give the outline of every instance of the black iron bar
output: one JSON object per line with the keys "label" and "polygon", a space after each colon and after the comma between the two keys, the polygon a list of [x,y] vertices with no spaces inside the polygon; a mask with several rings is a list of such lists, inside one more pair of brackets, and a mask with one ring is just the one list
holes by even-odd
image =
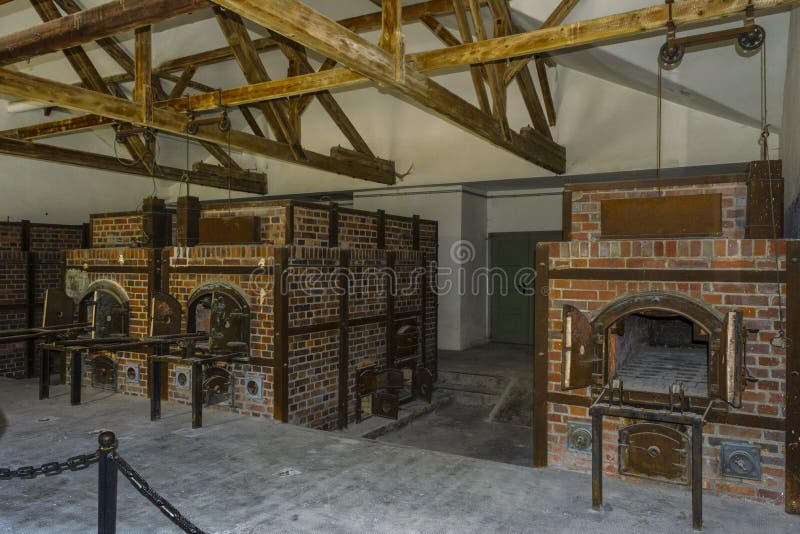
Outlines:
{"label": "black iron bar", "polygon": [[602,510],[603,496],[602,480],[603,456],[602,417],[602,413],[599,409],[592,412],[592,508],[597,511]]}
{"label": "black iron bar", "polygon": [[161,418],[161,380],[160,371],[161,363],[154,358],[149,358],[148,363],[148,370],[151,387],[150,410],[150,420],[154,421]]}
{"label": "black iron bar", "polygon": [[192,405],[192,428],[202,428],[202,396],[203,376],[202,361],[193,361],[191,367],[191,393]]}
{"label": "black iron bar", "polygon": [[692,470],[691,474],[692,480],[692,507],[693,529],[699,531],[703,529],[702,489],[703,438],[702,431],[702,421],[695,421],[692,426]]}
{"label": "black iron bar", "polygon": [[39,400],[41,400],[49,398],[50,386],[50,369],[51,357],[49,349],[40,346],[40,367],[39,390]]}
{"label": "black iron bar", "polygon": [[71,390],[70,399],[71,405],[81,405],[82,369],[82,355],[81,351],[73,350],[67,352],[68,357],[71,356]]}

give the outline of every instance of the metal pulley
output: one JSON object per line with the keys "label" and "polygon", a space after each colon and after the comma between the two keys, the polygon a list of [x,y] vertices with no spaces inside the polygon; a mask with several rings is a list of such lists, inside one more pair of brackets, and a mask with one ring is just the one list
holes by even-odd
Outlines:
{"label": "metal pulley", "polygon": [[659,62],[662,68],[668,70],[676,68],[681,62],[686,52],[689,47],[721,43],[735,39],[740,50],[749,55],[759,50],[765,42],[766,33],[763,27],[755,24],[754,17],[754,8],[751,1],[747,7],[745,20],[742,28],[735,28],[700,34],[692,35],[680,38],[676,37],[676,27],[672,13],[673,0],[666,0],[669,7],[669,19],[667,23],[667,41],[661,48],[659,52]]}

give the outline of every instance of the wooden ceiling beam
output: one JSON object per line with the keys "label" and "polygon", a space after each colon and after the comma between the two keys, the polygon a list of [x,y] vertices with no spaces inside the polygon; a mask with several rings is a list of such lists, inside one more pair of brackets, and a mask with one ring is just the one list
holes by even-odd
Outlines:
{"label": "wooden ceiling beam", "polygon": [[[33,159],[39,161],[45,161],[132,175],[148,177],[154,176],[158,178],[179,182],[184,180],[184,170],[165,166],[159,166],[155,175],[151,175],[146,169],[135,161],[53,146],[26,141],[0,137],[0,154]],[[228,189],[228,180],[217,175],[207,173],[202,171],[190,173],[191,184]],[[250,180],[231,180],[231,190],[257,194],[267,194],[267,184],[256,179]]]}
{"label": "wooden ceiling beam", "polygon": [[[215,7],[214,11],[218,24],[226,38],[247,81],[252,84],[272,81],[265,67],[241,18],[238,14]],[[286,143],[290,146],[296,159],[303,159],[304,155],[300,143],[299,134],[292,126],[288,108],[284,101],[274,101],[259,104],[258,108],[262,111],[278,141]]]}
{"label": "wooden ceiling beam", "polygon": [[[485,70],[479,65],[470,65],[471,76],[478,100],[480,109],[486,113],[491,113],[491,104],[489,100],[484,82],[486,75]],[[466,14],[466,10],[462,0],[452,0],[454,12],[462,43],[469,43],[473,42],[472,33]]]}
{"label": "wooden ceiling beam", "polygon": [[[375,157],[375,155],[329,91],[322,91],[314,94],[318,101],[356,151],[368,157]],[[315,72],[308,60],[304,48],[276,33],[274,38],[286,57],[297,65],[300,73],[306,74]],[[296,112],[298,120],[301,112],[298,102]]]}
{"label": "wooden ceiling beam", "polygon": [[[146,123],[141,120],[138,104],[127,100],[5,69],[0,68],[0,93],[20,98],[24,97],[51,105],[86,113],[99,114],[118,121],[129,122],[186,137],[189,119],[185,114],[156,107],[153,111],[151,121]],[[215,125],[201,127],[197,133],[188,137],[233,147],[244,151],[274,159],[299,164],[326,171],[385,184],[394,184],[396,175],[388,173],[381,167],[364,162],[355,163],[308,151],[306,160],[296,161],[289,147],[285,144],[240,131],[223,132]]]}
{"label": "wooden ceiling beam", "polygon": [[[180,71],[190,65],[201,66],[229,60],[235,58],[231,47],[222,47],[216,49],[166,61],[160,64],[156,69],[156,73],[162,73]],[[403,7],[402,15],[404,23],[414,22],[425,16],[431,16],[452,13],[452,0],[430,0],[408,5]],[[356,33],[371,31],[381,29],[382,11],[371,13],[339,20],[338,23],[344,27]],[[270,37],[253,40],[254,45],[259,52],[277,48],[277,43]]]}
{"label": "wooden ceiling beam", "polygon": [[[84,50],[81,46],[75,46],[61,50],[64,55],[85,86],[100,93],[110,94],[119,88],[106,85],[96,68]],[[137,160],[142,162],[150,172],[155,172],[156,162],[152,152],[138,136],[126,136],[122,143],[131,156]],[[31,0],[31,4],[42,20],[46,23],[55,22],[63,18],[53,0]],[[125,125],[114,125],[115,132],[120,130]]]}
{"label": "wooden ceiling beam", "polygon": [[259,24],[284,35],[309,48],[329,57],[422,106],[441,115],[472,133],[533,163],[562,174],[565,169],[565,149],[540,135],[522,136],[511,131],[506,138],[496,120],[406,64],[403,79],[397,80],[394,55],[374,45],[296,0],[214,0],[219,4]]}
{"label": "wooden ceiling beam", "polygon": [[[668,11],[662,5],[515,35],[491,39],[480,43],[464,43],[454,47],[406,55],[406,61],[424,72],[488,61],[531,55],[537,52],[563,50],[578,46],[601,45],[621,40],[647,37],[665,30],[668,19]],[[333,68],[336,62],[328,58],[325,63],[332,68],[321,68],[318,72],[264,83],[194,95],[188,99],[192,109],[200,111],[216,108],[220,104],[231,107],[252,104],[267,100],[305,95],[308,102],[314,92],[369,84],[368,78],[347,68]],[[685,0],[674,3],[674,14],[682,26],[703,26],[741,17],[747,6],[747,0]],[[785,10],[800,4],[800,0],[752,0],[757,13]],[[189,107],[186,98],[155,103],[156,107],[166,107],[185,112]],[[66,126],[61,120],[52,123],[54,130]],[[36,127],[49,130],[48,123]]]}
{"label": "wooden ceiling beam", "polygon": [[117,0],[100,6],[43,23],[43,24],[0,37],[0,65],[6,65],[18,61],[82,44],[180,15],[209,7],[207,0]]}

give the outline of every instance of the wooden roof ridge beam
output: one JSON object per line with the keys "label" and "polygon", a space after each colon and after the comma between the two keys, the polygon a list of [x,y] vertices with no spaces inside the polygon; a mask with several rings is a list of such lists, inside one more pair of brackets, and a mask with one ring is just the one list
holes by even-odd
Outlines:
{"label": "wooden roof ridge beam", "polygon": [[[223,9],[217,6],[214,11],[218,24],[230,46],[244,76],[249,83],[260,83],[272,81],[246,28],[242,19],[238,14]],[[304,155],[300,143],[299,132],[295,130],[291,121],[288,108],[283,100],[259,104],[259,106],[278,140],[286,143],[290,146],[296,159],[303,159]]]}
{"label": "wooden roof ridge beam", "polygon": [[[78,112],[100,114],[116,121],[137,123],[142,126],[186,136],[189,119],[185,114],[157,107],[153,109],[152,122],[142,123],[138,104],[124,99],[22,73],[0,68],[0,93],[20,98],[27,98]],[[385,184],[395,184],[395,173],[389,174],[378,165],[365,162],[350,162],[306,150],[307,160],[296,161],[287,145],[251,134],[234,130],[222,133],[216,125],[201,127],[197,133],[188,137],[220,144],[227,144],[238,149],[278,160],[299,164],[326,171]]]}
{"label": "wooden roof ridge beam", "polygon": [[[71,165],[119,173],[149,177],[153,176],[143,166],[137,165],[131,160],[124,160],[116,157],[97,154],[27,141],[7,138],[0,136],[0,154]],[[258,194],[267,194],[266,183],[255,180],[233,180],[230,188],[237,191]],[[191,178],[192,184],[222,188],[228,188],[227,180],[222,180],[219,176],[201,172],[192,173]],[[154,176],[158,178],[179,182],[183,180],[184,170],[166,166],[159,166]]]}
{"label": "wooden roof ridge beam", "polygon": [[99,6],[0,37],[0,65],[5,65],[28,58],[60,50],[113,35],[210,6],[207,0],[117,0]]}
{"label": "wooden roof ridge beam", "polygon": [[376,46],[296,0],[214,0],[219,4],[263,26],[287,36],[293,40],[334,60],[430,110],[443,116],[455,124],[535,164],[556,172],[563,173],[565,169],[565,149],[542,136],[533,135],[524,137],[514,132],[505,138],[496,120],[408,65],[405,70],[405,79],[401,81],[395,78],[394,59],[392,54]]}
{"label": "wooden roof ridge beam", "polygon": [[[640,9],[532,31],[449,48],[412,54],[408,59],[413,61],[417,69],[425,71],[446,68],[461,64],[481,63],[589,45],[606,44],[623,40],[646,37],[664,32],[669,20],[669,6],[662,4]],[[743,16],[748,6],[753,5],[756,15],[788,9],[800,4],[800,0],[683,0],[672,3],[672,19],[677,27],[705,25]]]}

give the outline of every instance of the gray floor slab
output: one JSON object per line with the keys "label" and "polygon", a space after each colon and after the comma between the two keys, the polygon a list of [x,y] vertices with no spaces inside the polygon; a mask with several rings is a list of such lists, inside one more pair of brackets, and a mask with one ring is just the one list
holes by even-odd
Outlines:
{"label": "gray floor slab", "polygon": [[[165,402],[163,420],[151,424],[146,399],[84,390],[85,404],[72,408],[65,387],[54,387],[54,399],[37,401],[35,382],[0,379],[0,465],[15,466],[40,463],[95,449],[98,431],[109,428],[118,434],[121,455],[200,527],[215,532],[690,532],[689,492],[669,485],[627,483],[606,479],[606,511],[591,511],[589,476],[552,469],[540,470],[359,439],[215,411],[206,411],[204,429],[191,430],[189,407]],[[97,468],[78,472],[31,480],[0,481],[0,532],[89,532],[96,528]],[[705,499],[706,532],[743,532],[798,533],[800,517],[786,515],[778,508],[710,496]],[[119,496],[119,532],[170,532],[177,531],[122,478]]]}

